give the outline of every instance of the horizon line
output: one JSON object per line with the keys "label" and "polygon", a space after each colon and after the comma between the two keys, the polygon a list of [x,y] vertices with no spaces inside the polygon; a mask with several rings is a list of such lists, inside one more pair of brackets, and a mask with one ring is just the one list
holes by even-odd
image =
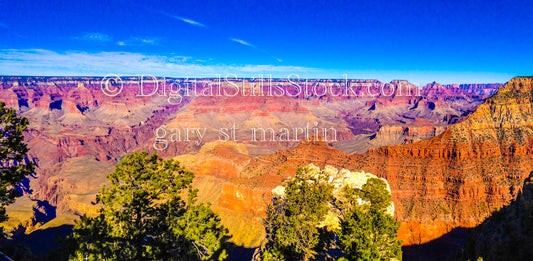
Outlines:
{"label": "horizon line", "polygon": [[[295,81],[310,80],[337,80],[360,81],[376,81],[380,83],[391,83],[395,81],[404,81],[417,86],[424,86],[435,83],[445,86],[446,85],[480,84],[500,84],[504,85],[512,79],[519,77],[533,77],[533,76],[513,76],[508,81],[502,82],[472,82],[450,83],[442,84],[435,80],[422,85],[417,85],[406,79],[393,79],[388,82],[373,78],[341,78],[317,77],[319,78],[302,77],[299,79],[284,77],[268,77],[263,75],[263,77],[237,77],[227,78],[230,80],[234,80],[239,79],[248,80],[252,79],[257,80],[263,79],[282,80],[290,79]],[[18,77],[23,78],[29,78],[33,77],[38,78],[40,77],[45,78],[55,78],[53,77],[62,78],[104,78],[111,75],[106,75],[0,75],[0,78]],[[160,76],[145,74],[141,74],[137,75],[117,75],[121,78],[137,78],[142,76],[147,77],[153,76],[159,79],[213,79],[221,79],[226,78],[221,75],[220,77],[214,76]],[[118,74],[111,74],[116,75]]]}

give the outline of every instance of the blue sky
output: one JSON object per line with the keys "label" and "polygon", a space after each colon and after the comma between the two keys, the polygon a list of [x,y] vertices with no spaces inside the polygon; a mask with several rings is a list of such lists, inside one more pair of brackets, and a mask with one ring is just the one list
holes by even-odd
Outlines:
{"label": "blue sky", "polygon": [[505,82],[515,75],[533,75],[533,1],[341,1],[102,1],[0,1],[0,74],[15,75],[98,75],[115,74],[126,75],[153,74],[159,76],[201,76],[233,74],[243,77],[271,74],[275,77],[285,77],[290,74],[297,74],[304,78],[342,78],[345,73],[350,78],[377,79],[384,81],[402,78],[421,85],[434,81],[442,83]]}

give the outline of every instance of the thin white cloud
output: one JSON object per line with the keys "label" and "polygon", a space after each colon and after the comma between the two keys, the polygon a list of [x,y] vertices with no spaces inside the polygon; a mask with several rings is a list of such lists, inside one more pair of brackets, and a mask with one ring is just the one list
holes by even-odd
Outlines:
{"label": "thin white cloud", "polygon": [[154,45],[158,44],[159,40],[158,38],[147,38],[133,37],[129,40],[131,41],[142,44],[147,45]]}
{"label": "thin white cloud", "polygon": [[160,13],[168,17],[176,19],[188,24],[195,26],[202,27],[207,27],[206,25],[197,21],[193,20],[192,19],[179,16],[170,14],[162,11],[157,11]]}
{"label": "thin white cloud", "polygon": [[153,44],[155,44],[155,40],[151,39],[140,39],[141,42],[145,44],[155,45]]}
{"label": "thin white cloud", "polygon": [[159,38],[147,38],[135,37],[131,37],[127,40],[124,40],[116,42],[117,45],[122,46],[131,46],[150,45],[155,45],[159,44]]}
{"label": "thin white cloud", "polygon": [[186,18],[178,16],[174,16],[174,18],[178,19],[186,23],[196,26],[205,27],[205,25],[199,22],[195,21],[191,19]]}
{"label": "thin white cloud", "polygon": [[[118,39],[115,43],[120,46],[127,46],[150,45],[157,45],[159,42],[159,38],[134,37],[130,37],[130,38],[126,40],[122,40]],[[80,36],[72,37],[75,39],[88,41],[101,42],[110,42],[115,39],[107,34],[91,32],[93,33],[87,33]]]}
{"label": "thin white cloud", "polygon": [[283,62],[283,60],[270,54],[269,52],[264,49],[258,47],[254,45],[247,41],[241,39],[233,38],[229,38],[230,40],[245,46],[250,47],[258,51],[266,54],[270,56],[270,57],[278,62]]}
{"label": "thin white cloud", "polygon": [[180,20],[180,21],[194,26],[203,27],[208,27],[204,24],[199,22],[192,19],[176,15],[171,14],[163,11],[147,7],[147,6],[138,5],[138,7],[139,7],[148,11],[158,13],[174,19]]}
{"label": "thin white cloud", "polygon": [[237,43],[247,46],[255,48],[255,45],[252,44],[246,41],[239,39],[233,38],[231,38],[229,39]]}
{"label": "thin white cloud", "polygon": [[[145,6],[139,6],[142,8],[146,10],[158,13],[166,16],[172,18],[176,19],[188,24],[200,27],[203,27],[208,28],[208,26],[192,19],[179,16],[171,14],[164,12],[165,11],[151,9]],[[273,59],[277,61],[279,63],[283,62],[283,60],[277,57],[272,55],[267,51],[256,46],[247,41],[241,39],[235,38],[229,38],[229,40],[233,41],[242,45],[250,47],[258,51],[265,53]]]}
{"label": "thin white cloud", "polygon": [[[206,25],[191,19],[175,15],[170,14],[163,11],[156,10],[150,9],[146,7],[142,7],[142,8],[159,13],[168,17],[176,19],[188,24],[200,27],[204,27],[207,28],[207,26]],[[235,38],[230,38],[228,39],[232,41],[245,46],[250,47],[258,51],[266,54],[279,63],[283,62],[283,60],[277,57],[272,55],[267,51],[258,47],[251,43],[247,41],[241,39]]]}
{"label": "thin white cloud", "polygon": [[235,74],[239,76],[253,76],[257,74],[274,74],[282,76],[294,73],[310,73],[316,71],[316,69],[294,66],[256,65],[240,65],[204,64],[196,62],[193,58],[185,56],[175,56],[147,55],[138,53],[122,52],[106,52],[90,53],[79,51],[58,52],[40,49],[0,49],[0,71],[7,75],[63,75],[67,76],[80,75],[102,75],[113,74],[128,75],[149,74],[163,76],[175,77]]}
{"label": "thin white cloud", "polygon": [[83,35],[80,37],[73,37],[76,39],[81,39],[91,41],[103,42],[107,42],[111,41],[111,37],[109,35],[102,33],[97,33],[93,32],[91,33],[87,33]]}

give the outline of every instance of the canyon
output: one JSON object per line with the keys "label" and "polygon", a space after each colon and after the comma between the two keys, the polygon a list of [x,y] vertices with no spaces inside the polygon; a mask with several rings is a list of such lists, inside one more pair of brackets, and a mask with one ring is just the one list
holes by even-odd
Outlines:
{"label": "canyon", "polygon": [[[200,170],[207,175],[216,176],[225,180],[219,192],[217,207],[234,215],[243,211],[254,217],[263,212],[271,190],[285,177],[295,172],[297,168],[312,163],[318,166],[332,165],[352,170],[368,171],[388,180],[391,188],[396,217],[401,221],[400,236],[405,245],[423,244],[439,238],[457,228],[470,228],[478,225],[495,211],[507,205],[520,193],[521,185],[533,168],[533,118],[533,77],[518,77],[511,80],[493,96],[489,98],[464,120],[450,127],[440,135],[420,142],[400,145],[391,145],[369,150],[362,154],[347,154],[333,148],[322,142],[306,142],[292,149],[279,151],[275,154],[253,158],[248,157],[244,148],[236,144],[214,144],[197,154],[176,157],[193,170]],[[260,218],[248,222],[248,235],[261,232]],[[231,171],[220,173],[217,166],[232,166]],[[458,251],[460,241],[449,242]],[[217,202],[217,197],[210,197],[211,202]],[[204,182],[201,175],[197,182]],[[228,227],[232,228],[233,223],[228,223]],[[244,240],[255,240],[251,237]],[[256,242],[250,241],[251,246]]]}
{"label": "canyon", "polygon": [[[16,77],[2,76],[0,80],[0,99],[31,121],[25,137],[30,149],[30,158],[38,167],[34,176],[25,181],[24,196],[7,209],[11,219],[4,225],[16,234],[72,223],[78,215],[94,213],[95,207],[91,203],[113,167],[125,154],[140,150],[155,151],[165,157],[174,157],[196,174],[194,185],[200,190],[199,200],[211,202],[232,234],[234,243],[246,247],[258,247],[263,236],[261,220],[272,189],[299,167],[312,163],[320,167],[327,165],[373,173],[389,181],[396,210],[395,215],[402,223],[400,236],[406,245],[419,244],[435,239],[459,226],[476,226],[495,209],[507,203],[517,195],[525,173],[531,169],[531,78],[514,78],[502,89],[501,84],[441,85],[435,82],[419,88],[416,92],[400,95],[390,91],[401,86],[415,86],[404,80],[384,84],[376,80],[348,80],[353,96],[312,95],[258,96],[214,96],[184,97],[179,104],[170,104],[164,95],[138,96],[139,82],[133,78],[124,78],[124,89],[116,96],[107,96],[101,91],[100,77]],[[319,127],[336,129],[337,141],[296,141],[252,142],[250,128],[279,129],[305,125],[315,121]],[[170,142],[164,150],[155,150],[156,130],[164,125],[168,129],[206,129],[202,142]],[[219,141],[218,130],[232,126],[239,141]],[[54,208],[53,218],[43,219],[37,213],[44,201]],[[287,80],[273,79],[289,94],[294,88]],[[250,90],[261,84],[244,78],[239,84]],[[364,95],[370,87],[388,90],[376,95]],[[314,80],[317,86],[335,83],[335,80]],[[208,88],[209,78],[199,88]]]}

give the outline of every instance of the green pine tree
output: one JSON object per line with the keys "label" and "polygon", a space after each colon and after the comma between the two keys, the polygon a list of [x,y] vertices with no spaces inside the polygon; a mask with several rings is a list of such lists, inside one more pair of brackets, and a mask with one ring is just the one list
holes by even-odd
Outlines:
{"label": "green pine tree", "polygon": [[[370,178],[360,191],[345,185],[339,195],[333,195],[333,187],[322,174],[309,178],[308,169],[298,169],[295,176],[284,181],[284,195],[276,195],[272,200],[272,204],[268,205],[264,221],[267,242],[261,252],[260,259],[265,260],[335,260],[402,260],[401,242],[396,239],[400,223],[386,212],[391,203],[391,196],[384,181],[376,178]],[[329,231],[323,223],[327,214],[332,211],[339,212],[340,228]]]}
{"label": "green pine tree", "polygon": [[[34,164],[27,161],[27,156],[28,150],[27,145],[22,141],[24,140],[23,133],[26,129],[29,121],[23,117],[18,117],[15,110],[6,107],[4,102],[0,102],[0,222],[5,222],[8,218],[5,207],[14,202],[16,198],[21,196],[15,187],[27,176],[33,173],[34,169]],[[0,226],[0,234],[3,230]]]}
{"label": "green pine tree", "polygon": [[376,178],[369,178],[365,184],[363,185],[362,189],[357,192],[357,195],[362,199],[370,203],[370,208],[379,211],[385,211],[387,207],[391,204],[391,194],[387,190],[387,184],[383,180]]}
{"label": "green pine tree", "polygon": [[285,180],[284,184],[286,189],[284,198],[274,198],[267,209],[267,215],[264,221],[268,241],[265,252],[263,255],[263,260],[312,260],[327,251],[327,247],[331,244],[331,236],[325,227],[317,227],[328,211],[328,204],[332,198],[332,186],[326,182],[311,182],[306,179],[306,175],[307,169],[298,169],[297,173],[294,178]]}
{"label": "green pine tree", "polygon": [[209,205],[196,204],[197,191],[192,189],[193,173],[180,166],[177,161],[160,159],[156,154],[150,156],[145,152],[138,152],[126,156],[107,177],[111,184],[103,187],[97,197],[97,203],[102,205],[97,217],[83,216],[74,228],[73,233],[67,241],[73,249],[71,260],[223,260],[227,256],[225,249],[228,238],[227,231],[220,223],[220,217],[210,209]]}
{"label": "green pine tree", "polygon": [[339,231],[339,244],[342,251],[348,260],[402,260],[401,243],[397,238],[398,231],[400,223],[385,212],[391,201],[391,197],[387,189],[386,183],[380,179],[374,178],[370,178],[364,186],[356,194],[362,199],[371,204],[357,204],[350,189],[345,190],[347,201],[353,201],[346,204],[353,206],[344,213],[341,224],[341,231]]}

